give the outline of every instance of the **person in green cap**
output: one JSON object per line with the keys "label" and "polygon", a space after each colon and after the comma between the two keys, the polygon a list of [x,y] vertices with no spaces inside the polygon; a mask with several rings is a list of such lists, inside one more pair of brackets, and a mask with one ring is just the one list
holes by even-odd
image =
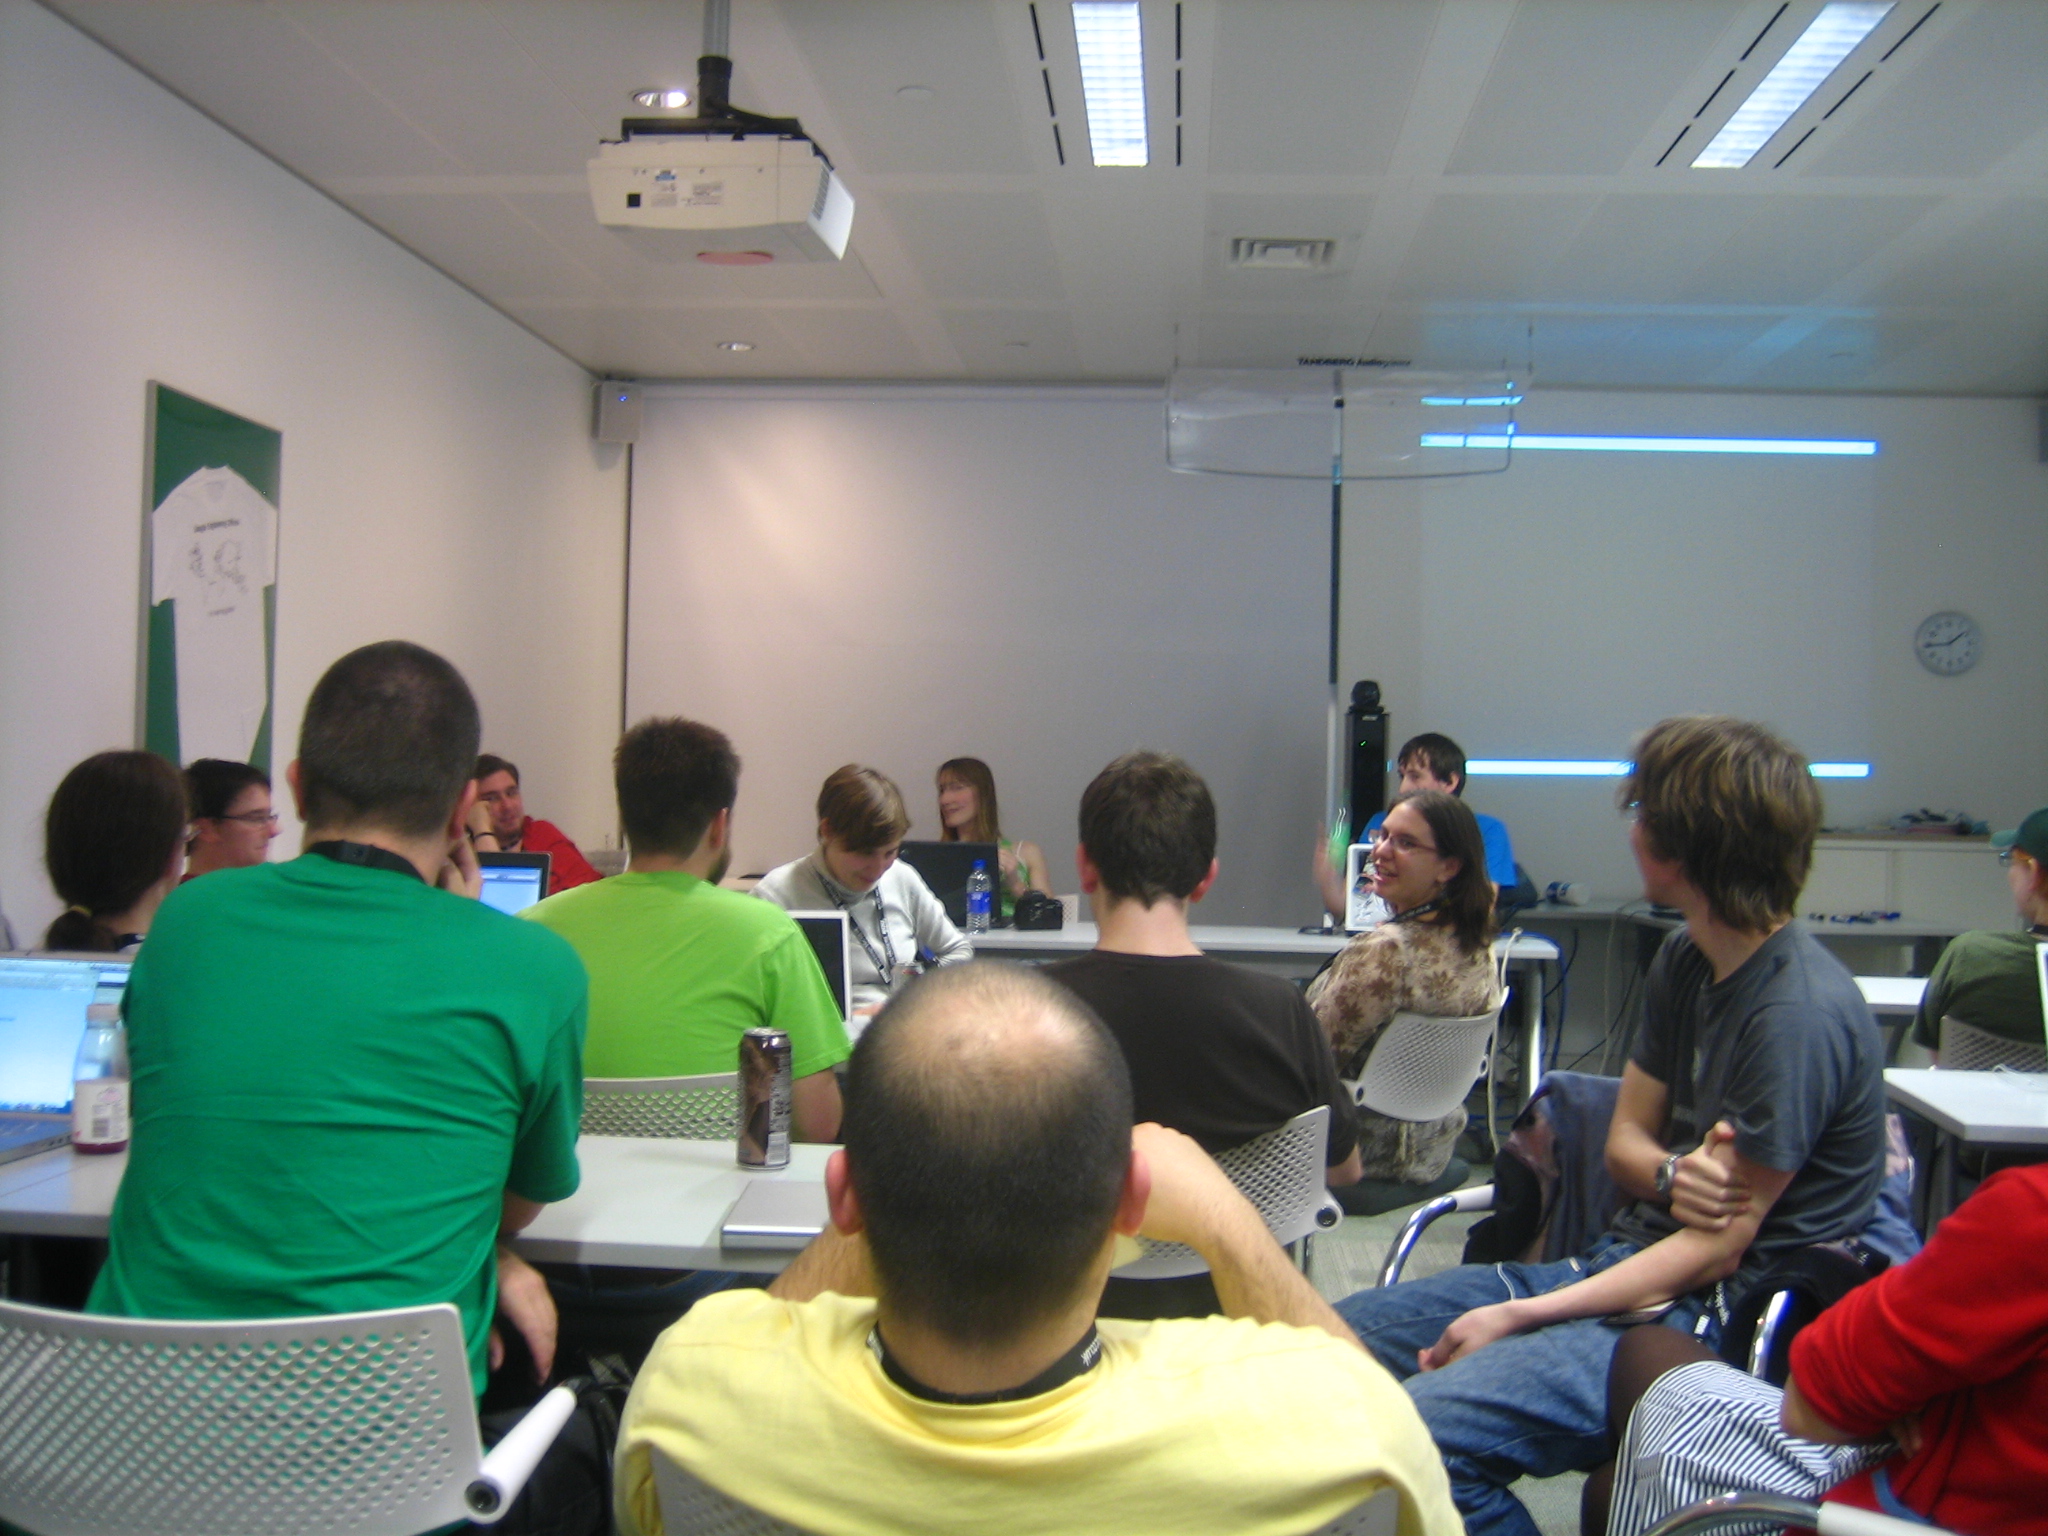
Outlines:
{"label": "person in green cap", "polygon": [[1942,1017],[1951,1016],[1984,1031],[2041,1049],[2047,1044],[2036,948],[2048,938],[2048,807],[2028,815],[2017,829],[1998,833],[1991,839],[2005,870],[2023,928],[2018,931],[1976,931],[1961,933],[1945,948],[1929,979],[1914,1026],[1914,1039],[1930,1049],[1938,1049]]}

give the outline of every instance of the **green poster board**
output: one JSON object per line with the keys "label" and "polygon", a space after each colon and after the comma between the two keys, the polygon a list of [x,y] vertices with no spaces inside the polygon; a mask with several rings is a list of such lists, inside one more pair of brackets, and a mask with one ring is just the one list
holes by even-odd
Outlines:
{"label": "green poster board", "polygon": [[144,588],[145,622],[142,689],[143,747],[179,764],[208,756],[251,762],[268,773],[272,754],[278,504],[282,434],[153,381],[149,386]]}

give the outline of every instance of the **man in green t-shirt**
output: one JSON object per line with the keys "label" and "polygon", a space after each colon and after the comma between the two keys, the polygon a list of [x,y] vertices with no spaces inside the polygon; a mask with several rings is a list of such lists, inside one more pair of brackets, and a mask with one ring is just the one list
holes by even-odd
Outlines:
{"label": "man in green t-shirt", "polygon": [[1941,1019],[1946,1015],[1993,1034],[2042,1049],[2047,1038],[2036,947],[2048,940],[2048,807],[2031,813],[2016,830],[1993,836],[2024,929],[2020,931],[1973,931],[1959,935],[1945,948],[1928,981],[1914,1028],[1914,1039],[1931,1049],[1938,1049]]}
{"label": "man in green t-shirt", "polygon": [[292,862],[221,871],[172,893],[135,965],[125,1002],[134,1078],[132,1151],[111,1219],[109,1256],[88,1304],[93,1311],[160,1318],[294,1317],[452,1301],[462,1314],[474,1385],[484,1386],[494,1310],[519,1330],[544,1377],[550,1368],[556,1317],[544,1283],[502,1243],[575,1187],[586,986],[579,961],[565,943],[476,901],[478,874],[463,833],[480,727],[474,696],[448,661],[415,645],[390,640],[339,659],[313,689],[287,779],[307,828],[303,854]]}
{"label": "man in green t-shirt", "polygon": [[627,730],[615,751],[615,783],[631,864],[622,875],[553,896],[521,914],[569,940],[590,976],[590,1019],[583,1069],[590,1077],[659,1077],[734,1071],[742,1032],[757,1025],[779,1028],[790,1034],[794,1083],[793,1130],[798,1140],[829,1141],[837,1136],[841,1108],[835,1068],[851,1054],[844,1021],[809,943],[785,910],[718,886],[728,867],[739,761],[725,735],[709,726],[677,718],[650,718]]}

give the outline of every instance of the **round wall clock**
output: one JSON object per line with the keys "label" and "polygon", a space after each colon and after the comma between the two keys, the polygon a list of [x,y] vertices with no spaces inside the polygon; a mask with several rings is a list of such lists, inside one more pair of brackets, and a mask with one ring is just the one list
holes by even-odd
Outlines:
{"label": "round wall clock", "polygon": [[1977,662],[1982,653],[1984,641],[1982,632],[1975,620],[1959,612],[1945,611],[1932,614],[1920,624],[1914,636],[1914,653],[1924,667],[1938,676],[1954,676],[1965,672]]}

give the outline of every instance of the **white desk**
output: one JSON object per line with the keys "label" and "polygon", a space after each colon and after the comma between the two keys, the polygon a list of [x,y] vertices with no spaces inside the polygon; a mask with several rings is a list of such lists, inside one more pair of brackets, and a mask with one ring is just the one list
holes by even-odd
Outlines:
{"label": "white desk", "polygon": [[1896,1068],[1885,1072],[1886,1093],[1892,1102],[1930,1122],[1939,1133],[1929,1177],[1929,1228],[1952,1207],[1955,1151],[1958,1146],[2048,1146],[2048,1077],[2028,1077],[2010,1073]]}
{"label": "white desk", "polygon": [[[1211,957],[1299,978],[1311,975],[1348,943],[1350,936],[1340,931],[1325,933],[1273,927],[1197,926],[1189,930],[1194,943]],[[1543,1055],[1543,970],[1559,961],[1561,951],[1552,940],[1525,931],[1512,941],[1496,940],[1496,952],[1505,947],[1509,968],[1533,972],[1531,983],[1522,987],[1522,1093],[1525,1104],[1540,1078]],[[1093,923],[1076,923],[1055,931],[994,930],[973,938],[977,954],[1038,962],[1068,958],[1095,948],[1098,930]]]}
{"label": "white desk", "polygon": [[1857,975],[1855,980],[1873,1014],[1879,1017],[1910,1017],[1917,1014],[1926,986],[1926,978]]}
{"label": "white desk", "polygon": [[[722,1250],[718,1231],[731,1206],[749,1180],[791,1179],[821,1182],[829,1146],[795,1145],[788,1169],[752,1173],[735,1166],[733,1143],[584,1136],[577,1145],[583,1180],[576,1196],[547,1207],[513,1245],[527,1258],[662,1269],[712,1268],[755,1273],[778,1273],[795,1255],[787,1250]],[[127,1156],[81,1156],[65,1148],[0,1167],[0,1233],[103,1238]]]}

